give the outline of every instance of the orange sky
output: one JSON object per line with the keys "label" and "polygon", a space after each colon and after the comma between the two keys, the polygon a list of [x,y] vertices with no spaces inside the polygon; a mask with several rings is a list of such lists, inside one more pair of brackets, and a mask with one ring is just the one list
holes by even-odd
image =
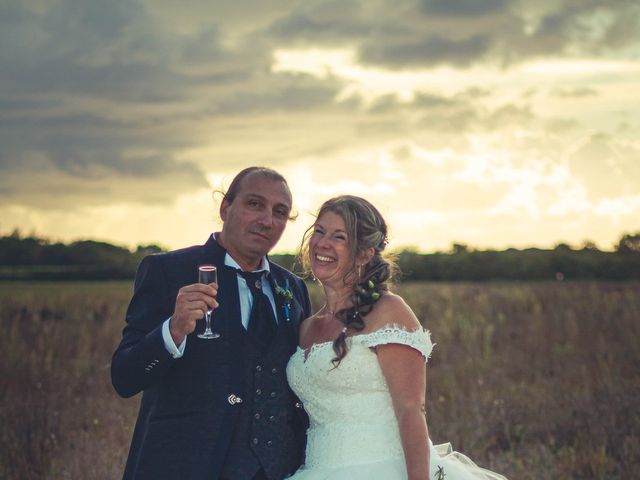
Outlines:
{"label": "orange sky", "polygon": [[59,240],[95,238],[131,247],[141,243],[159,243],[171,249],[203,242],[218,223],[212,190],[226,187],[237,170],[254,163],[279,169],[290,181],[300,218],[288,228],[277,251],[294,250],[320,202],[335,194],[348,193],[365,196],[381,209],[391,227],[391,248],[410,246],[426,251],[448,249],[453,241],[483,247],[579,245],[586,239],[610,249],[624,232],[640,232],[640,7],[625,0],[523,1],[489,0],[355,1],[218,1],[122,0],[117,2],[14,0],[0,7],[0,235],[17,229]]}

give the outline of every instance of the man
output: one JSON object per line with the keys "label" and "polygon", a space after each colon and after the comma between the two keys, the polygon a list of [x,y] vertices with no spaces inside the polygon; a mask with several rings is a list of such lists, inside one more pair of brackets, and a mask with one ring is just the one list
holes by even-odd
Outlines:
{"label": "man", "polygon": [[[224,227],[203,245],[146,257],[140,264],[121,342],[113,356],[111,372],[113,385],[121,396],[128,397],[144,391],[124,475],[125,480],[167,479],[210,480],[281,479],[297,469],[303,457],[306,416],[287,384],[285,369],[290,356],[296,348],[299,323],[310,315],[311,306],[305,284],[296,276],[269,261],[266,256],[280,238],[290,217],[292,199],[286,180],[277,172],[263,167],[250,167],[240,172],[232,182],[219,208]],[[207,285],[197,283],[200,264],[215,264],[218,268],[218,282]],[[196,336],[204,329],[202,319],[206,309],[213,309],[212,325],[219,338],[202,340]],[[258,272],[251,279],[246,272]]]}

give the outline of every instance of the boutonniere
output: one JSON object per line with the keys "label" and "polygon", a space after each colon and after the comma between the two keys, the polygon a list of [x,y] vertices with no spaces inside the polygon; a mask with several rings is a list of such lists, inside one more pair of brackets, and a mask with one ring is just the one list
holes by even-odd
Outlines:
{"label": "boutonniere", "polygon": [[289,287],[289,282],[287,278],[285,281],[285,287],[283,288],[275,282],[275,287],[276,293],[284,299],[283,308],[286,321],[290,321],[290,315],[291,301],[293,298],[293,293]]}

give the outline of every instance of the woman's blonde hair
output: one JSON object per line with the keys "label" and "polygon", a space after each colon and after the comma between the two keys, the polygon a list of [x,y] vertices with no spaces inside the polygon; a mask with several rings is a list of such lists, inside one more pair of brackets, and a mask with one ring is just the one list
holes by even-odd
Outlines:
{"label": "woman's blonde hair", "polygon": [[[368,201],[360,197],[349,195],[342,195],[330,199],[323,203],[319,210],[316,218],[320,218],[325,212],[332,212],[340,216],[344,221],[349,245],[351,264],[343,279],[346,285],[351,285],[353,289],[351,297],[352,306],[336,312],[336,316],[343,321],[347,329],[361,330],[365,327],[364,318],[372,309],[383,293],[389,290],[389,284],[397,269],[396,264],[391,255],[383,254],[388,242],[388,231],[386,223],[380,212]],[[315,225],[312,225],[305,233],[298,259],[307,275],[311,275],[309,244]],[[346,343],[346,331],[343,331],[334,342],[333,346],[336,356],[331,362],[337,367],[348,351]],[[357,260],[370,249],[374,249],[372,258],[358,271]]]}

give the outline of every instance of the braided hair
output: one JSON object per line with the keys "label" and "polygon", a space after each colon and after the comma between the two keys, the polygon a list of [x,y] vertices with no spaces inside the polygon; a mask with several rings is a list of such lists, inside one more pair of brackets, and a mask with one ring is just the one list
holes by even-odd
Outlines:
{"label": "braided hair", "polygon": [[[326,212],[332,212],[342,217],[344,221],[350,249],[351,266],[343,278],[344,284],[353,286],[350,298],[352,306],[338,311],[334,315],[344,323],[345,327],[332,344],[336,357],[331,361],[336,368],[348,351],[346,341],[347,329],[362,331],[366,325],[364,319],[384,293],[389,290],[389,284],[396,270],[395,262],[384,251],[388,242],[388,232],[386,222],[378,210],[368,201],[360,197],[349,195],[342,195],[330,199],[323,203],[318,212],[317,219]],[[299,258],[307,274],[311,274],[309,251],[309,242],[314,226],[306,231]],[[357,264],[357,259],[369,249],[373,249],[373,257],[360,268]]]}

